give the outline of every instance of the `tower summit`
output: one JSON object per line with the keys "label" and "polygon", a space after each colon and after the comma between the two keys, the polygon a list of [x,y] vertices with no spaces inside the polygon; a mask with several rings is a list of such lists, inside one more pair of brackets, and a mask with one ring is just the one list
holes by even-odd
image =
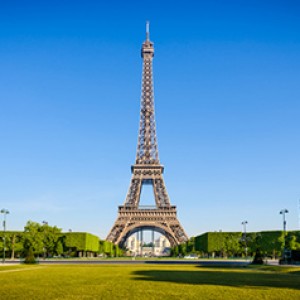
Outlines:
{"label": "tower summit", "polygon": [[[123,206],[119,206],[118,213],[118,217],[110,232],[107,237],[107,240],[122,246],[129,236],[144,229],[157,231],[165,236],[170,242],[172,247],[188,240],[187,236],[177,218],[177,213],[176,206],[171,206],[169,198],[164,182],[163,175],[164,167],[160,164],[156,134],[152,67],[152,63],[154,55],[154,44],[150,41],[149,22],[146,22],[146,39],[142,45],[141,54],[143,61],[141,102],[140,119],[137,150],[135,164],[131,167],[132,175],[130,186]],[[153,208],[139,206],[142,187],[147,184],[152,186],[155,203]]]}

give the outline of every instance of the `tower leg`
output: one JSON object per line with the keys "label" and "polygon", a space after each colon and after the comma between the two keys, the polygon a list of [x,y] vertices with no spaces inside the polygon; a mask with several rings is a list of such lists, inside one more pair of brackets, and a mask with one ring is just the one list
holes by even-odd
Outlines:
{"label": "tower leg", "polygon": [[137,232],[138,240],[138,247],[137,252],[140,256],[141,250],[141,242],[140,235],[140,231]]}
{"label": "tower leg", "polygon": [[154,237],[154,233],[155,233],[153,229],[152,232],[152,256],[156,255],[155,254],[155,250]]}
{"label": "tower leg", "polygon": [[143,231],[142,228],[140,233],[141,235],[141,256],[143,256],[143,243],[144,245],[143,236]]}

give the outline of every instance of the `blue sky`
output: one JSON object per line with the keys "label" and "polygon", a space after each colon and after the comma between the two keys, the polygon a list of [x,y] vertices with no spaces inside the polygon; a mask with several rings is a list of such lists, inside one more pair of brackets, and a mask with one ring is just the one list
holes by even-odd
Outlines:
{"label": "blue sky", "polygon": [[155,44],[154,73],[156,117],[160,159],[165,168],[165,180],[172,204],[177,205],[179,219],[189,236],[216,230],[242,230],[241,221],[248,220],[248,231],[282,229],[282,221],[279,211],[283,208],[288,208],[287,229],[299,229],[300,169],[299,149],[300,109],[300,6],[298,1],[154,1],[150,3],[130,1],[0,1],[0,207],[9,208],[8,229],[22,230],[27,220],[41,222],[45,220],[66,230],[87,231],[105,238],[117,216],[117,206],[123,204],[131,178],[130,167],[135,161],[139,116],[142,61],[140,55],[141,44],[145,38],[145,21],[150,20],[150,36]]}

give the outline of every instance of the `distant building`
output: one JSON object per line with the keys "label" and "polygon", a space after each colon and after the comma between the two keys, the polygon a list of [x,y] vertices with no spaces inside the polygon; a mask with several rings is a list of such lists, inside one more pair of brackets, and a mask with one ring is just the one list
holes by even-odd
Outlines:
{"label": "distant building", "polygon": [[155,240],[154,245],[154,247],[152,247],[146,246],[142,247],[141,242],[137,239],[135,235],[131,235],[126,241],[126,249],[127,247],[129,253],[133,256],[168,256],[170,253],[170,243],[166,237],[162,236]]}
{"label": "distant building", "polygon": [[160,236],[156,241],[155,239],[155,256],[169,256],[170,252],[170,243],[168,239],[164,236]]}
{"label": "distant building", "polygon": [[140,243],[137,239],[135,235],[133,235],[129,237],[126,241],[126,247],[131,254],[132,255],[134,256],[138,254],[140,247]]}

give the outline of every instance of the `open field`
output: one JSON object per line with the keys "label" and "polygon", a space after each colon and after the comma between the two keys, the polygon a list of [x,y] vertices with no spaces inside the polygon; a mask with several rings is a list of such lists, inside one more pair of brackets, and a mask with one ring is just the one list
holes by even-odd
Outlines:
{"label": "open field", "polygon": [[141,265],[35,265],[31,266],[23,265],[0,266],[1,299],[138,299],[248,299],[300,299],[300,267],[274,267],[270,266],[260,267],[211,267],[172,265],[152,265],[145,264]]}

